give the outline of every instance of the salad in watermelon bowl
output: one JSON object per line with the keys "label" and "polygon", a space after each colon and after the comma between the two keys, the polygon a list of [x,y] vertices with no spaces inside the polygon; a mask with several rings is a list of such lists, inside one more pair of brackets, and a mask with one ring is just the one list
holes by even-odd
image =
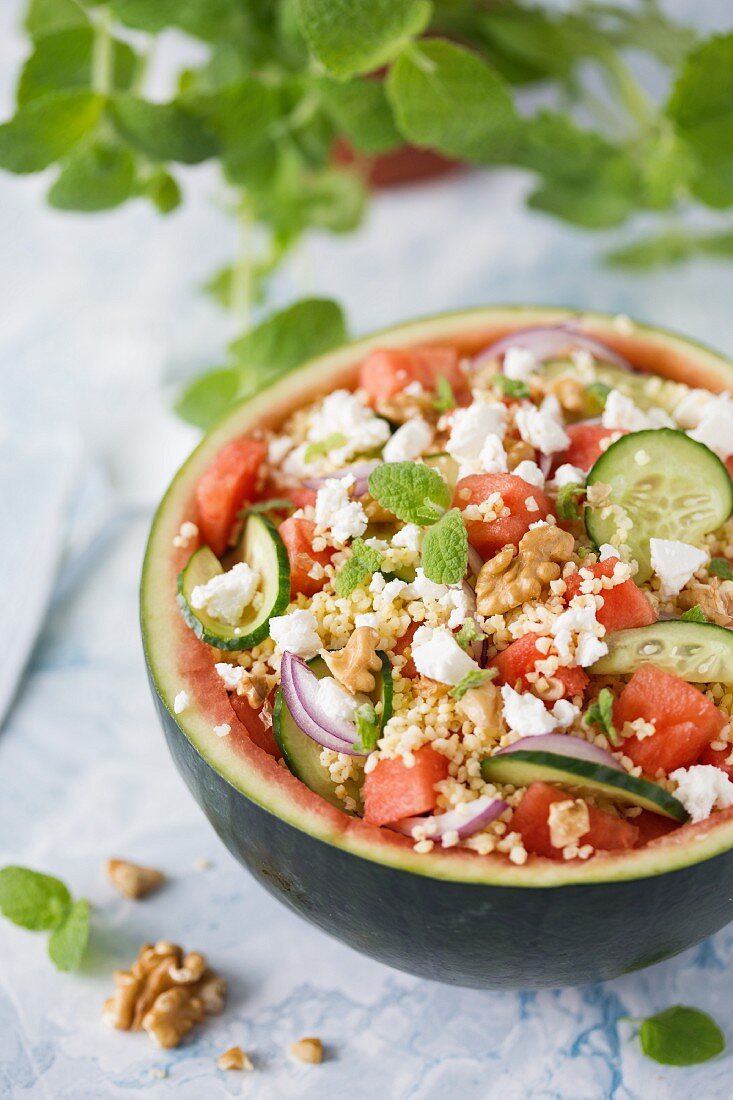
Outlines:
{"label": "salad in watermelon bowl", "polygon": [[226,414],[177,474],[155,517],[145,561],[141,598],[142,632],[153,695],[175,763],[225,844],[262,883],[303,916],[361,951],[399,968],[452,983],[492,988],[570,984],[611,977],[676,954],[733,918],[733,398],[733,364],[691,341],[617,317],[559,310],[494,308],[436,317],[395,328],[308,363]]}

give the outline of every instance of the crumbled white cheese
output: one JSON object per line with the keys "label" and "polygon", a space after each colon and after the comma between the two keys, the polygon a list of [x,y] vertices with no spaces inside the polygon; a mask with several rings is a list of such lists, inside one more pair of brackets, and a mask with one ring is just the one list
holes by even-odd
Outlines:
{"label": "crumbled white cheese", "polygon": [[416,630],[412,643],[412,658],[418,673],[429,679],[451,685],[457,684],[468,672],[477,670],[479,666],[458,644],[450,630],[444,627],[436,628],[421,626]]}
{"label": "crumbled white cheese", "polygon": [[602,416],[602,424],[605,428],[625,430],[630,432],[634,432],[648,429],[674,426],[672,419],[662,409],[654,408],[644,411],[638,408],[632,399],[613,388],[607,396]]}
{"label": "crumbled white cheese", "polygon": [[519,693],[506,683],[501,689],[504,720],[509,730],[523,736],[533,736],[551,733],[557,727],[557,721],[547,709],[541,699],[529,692]]}
{"label": "crumbled white cheese", "polygon": [[413,599],[434,600],[439,600],[445,596],[448,590],[448,586],[437,582],[432,581],[426,577],[422,567],[417,567],[415,578],[404,592],[405,598]]}
{"label": "crumbled white cheese", "polygon": [[387,441],[383,449],[383,459],[387,462],[395,462],[412,461],[426,452],[432,443],[433,437],[433,429],[422,417],[415,417],[404,422]]}
{"label": "crumbled white cheese", "polygon": [[608,652],[608,645],[601,640],[606,629],[597,621],[595,600],[593,596],[579,596],[574,598],[567,610],[561,613],[551,625],[551,632],[554,638],[556,650],[563,666],[577,665],[581,667],[589,667]]}
{"label": "crumbled white cheese", "polygon": [[392,539],[392,546],[394,547],[407,549],[416,553],[421,550],[424,533],[422,529],[416,524],[404,524],[406,525],[396,532]]}
{"label": "crumbled white cheese", "polygon": [[608,543],[603,543],[599,549],[599,561],[603,562],[610,559],[619,558],[619,549]]}
{"label": "crumbled white cheese", "polygon": [[549,455],[566,449],[569,445],[570,439],[562,423],[562,416],[559,404],[554,395],[547,395],[539,408],[526,402],[516,411],[516,425],[522,439],[543,454]]}
{"label": "crumbled white cheese", "polygon": [[713,808],[726,809],[733,805],[733,784],[725,772],[714,765],[694,765],[686,769],[682,768],[670,773],[670,778],[679,785],[674,793],[690,815],[693,822],[701,821],[709,817]]}
{"label": "crumbled white cheese", "polygon": [[709,560],[708,552],[681,541],[650,538],[651,565],[661,582],[661,596],[670,596],[677,595],[697,570]]}
{"label": "crumbled white cheese", "polygon": [[338,390],[325,397],[320,407],[312,415],[307,435],[309,442],[322,442],[337,433],[345,437],[346,442],[330,451],[329,458],[337,466],[341,466],[357,454],[369,451],[382,446],[390,436],[390,427],[387,421],[377,417],[358,395],[347,390]]}
{"label": "crumbled white cheese", "polygon": [[282,652],[290,652],[307,660],[317,654],[321,647],[321,641],[317,631],[317,621],[313,612],[308,609],[296,609],[284,615],[272,617],[269,622],[269,632],[278,649]]}
{"label": "crumbled white cheese", "polygon": [[184,521],[181,525],[178,533],[172,540],[174,548],[186,548],[189,544],[191,540],[197,537],[199,533],[199,529],[197,525],[191,521]]}
{"label": "crumbled white cheese", "polygon": [[560,699],[555,702],[551,708],[551,712],[558,727],[565,729],[573,725],[580,715],[580,708],[576,706],[566,699]]}
{"label": "crumbled white cheese", "polygon": [[543,489],[545,485],[545,477],[540,468],[536,463],[530,460],[523,460],[512,470],[512,474],[519,477],[538,488]]}
{"label": "crumbled white cheese", "polygon": [[451,422],[451,434],[447,446],[447,451],[461,466],[475,467],[478,473],[480,455],[488,436],[495,436],[502,440],[506,430],[507,409],[501,402],[477,399],[469,407],[455,410]]}
{"label": "crumbled white cheese", "polygon": [[505,473],[508,469],[508,461],[502,440],[495,434],[487,436],[481,449],[477,462],[462,463],[459,472],[460,477],[473,472],[486,473]]}
{"label": "crumbled white cheese", "polygon": [[716,398],[707,390],[696,388],[692,388],[678,401],[673,410],[673,415],[679,427],[686,430],[696,428],[699,424],[707,408]]}
{"label": "crumbled white cheese", "polygon": [[190,698],[188,694],[184,689],[183,691],[178,692],[174,699],[173,706],[173,710],[176,715],[180,714],[187,709],[190,703]]}
{"label": "crumbled white cheese", "polygon": [[380,630],[380,618],[376,613],[372,612],[357,614],[354,619],[355,629],[364,626],[372,628],[378,631]]}
{"label": "crumbled white cheese", "polygon": [[225,722],[219,725],[213,727],[213,731],[216,736],[222,738],[228,736],[231,732],[231,728],[230,724]]}
{"label": "crumbled white cheese", "polygon": [[227,691],[235,691],[242,682],[245,675],[245,670],[242,666],[230,664],[229,662],[219,662],[214,665],[216,671],[222,680]]}
{"label": "crumbled white cheese", "polygon": [[352,474],[341,478],[328,478],[317,493],[315,504],[315,519],[318,530],[329,532],[335,545],[343,545],[350,539],[362,535],[366,529],[368,520],[361,503],[350,499],[350,490],[356,482]]}
{"label": "crumbled white cheese", "polygon": [[421,382],[414,380],[404,387],[403,394],[414,397],[419,397],[425,393],[425,389]]}
{"label": "crumbled white cheese", "polygon": [[726,393],[717,396],[707,405],[697,426],[688,433],[690,437],[703,444],[724,459],[733,454],[733,399]]}
{"label": "crumbled white cheese", "polygon": [[326,676],[319,679],[316,694],[316,703],[325,713],[339,722],[355,722],[355,713],[360,701],[353,695],[334,678],[330,676]]}
{"label": "crumbled white cheese", "polygon": [[294,445],[294,441],[289,435],[274,436],[268,443],[268,462],[274,466],[278,466],[292,449]]}
{"label": "crumbled white cheese", "polygon": [[530,349],[514,346],[508,348],[504,356],[502,368],[507,378],[518,381],[527,382],[533,374],[538,370],[539,364],[535,355]]}
{"label": "crumbled white cheese", "polygon": [[229,571],[213,576],[206,584],[195,586],[191,594],[191,605],[194,610],[199,610],[219,621],[231,625],[236,625],[242,618],[245,608],[254,603],[260,580],[260,572],[243,561],[234,565]]}
{"label": "crumbled white cheese", "polygon": [[558,489],[567,484],[584,484],[586,477],[585,471],[571,464],[567,463],[558,467],[554,474],[551,484],[551,488]]}

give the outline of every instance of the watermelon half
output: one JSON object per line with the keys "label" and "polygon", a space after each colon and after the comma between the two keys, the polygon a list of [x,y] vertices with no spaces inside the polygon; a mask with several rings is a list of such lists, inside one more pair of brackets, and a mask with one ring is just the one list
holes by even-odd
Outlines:
{"label": "watermelon half", "polygon": [[[641,849],[565,863],[534,856],[523,866],[514,866],[505,857],[450,850],[417,855],[408,839],[351,817],[320,799],[255,743],[234,714],[209,651],[186,626],[176,603],[176,576],[193,548],[177,549],[172,544],[183,520],[195,518],[195,484],[221,445],[261,425],[275,426],[294,408],[340,386],[354,385],[359,362],[374,347],[449,344],[470,355],[512,330],[573,320],[586,332],[605,341],[641,369],[717,391],[733,386],[733,365],[715,352],[667,331],[618,323],[610,315],[577,313],[559,309],[502,307],[459,312],[416,321],[376,334],[306,364],[258,396],[233,408],[208,434],[176,475],[157,511],[148,542],[141,587],[141,625],[149,677],[162,726],[177,767],[225,845],[258,880],[288,906],[330,934],[381,961],[416,974],[456,984],[483,988],[556,986],[611,978],[676,954],[721,928],[733,917],[733,809],[697,825],[687,825]],[[184,689],[191,705],[176,717],[173,700]],[[230,737],[218,738],[212,729],[225,721],[233,727]]]}

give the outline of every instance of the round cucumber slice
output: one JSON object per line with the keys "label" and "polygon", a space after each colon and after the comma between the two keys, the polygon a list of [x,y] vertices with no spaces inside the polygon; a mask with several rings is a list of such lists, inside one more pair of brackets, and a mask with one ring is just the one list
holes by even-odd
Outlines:
{"label": "round cucumber slice", "polygon": [[600,382],[632,399],[638,408],[645,410],[655,407],[671,413],[688,388],[677,382],[654,375],[626,371],[614,365],[596,361],[588,368],[571,360],[554,360],[547,363],[541,372],[548,378],[573,377],[585,383]]}
{"label": "round cucumber slice", "polygon": [[610,799],[641,807],[680,822],[687,821],[688,815],[682,803],[657,784],[592,762],[541,751],[519,750],[513,753],[500,754],[486,759],[482,762],[482,774],[487,781],[511,784],[515,786],[526,786],[536,781],[558,784],[594,794],[602,794]]}
{"label": "round cucumber slice", "polygon": [[[680,431],[664,428],[630,433],[614,442],[590,469],[587,481],[589,487],[595,484],[611,486],[608,501],[585,510],[586,531],[597,549],[604,543],[626,542],[639,566],[635,579],[639,584],[649,579],[652,573],[649,541],[651,537],[695,543],[704,535],[720,527],[733,511],[733,483],[723,463],[710,449]],[[608,506],[618,506],[633,524],[629,532],[621,541],[617,535],[619,516],[615,508]]]}
{"label": "round cucumber slice", "polygon": [[625,675],[634,671],[643,664],[650,663],[691,683],[733,682],[733,630],[715,624],[667,620],[648,626],[612,632],[607,638],[608,653],[591,667],[591,673],[599,675]]}
{"label": "round cucumber slice", "polygon": [[247,519],[236,554],[236,560],[245,561],[261,574],[262,599],[258,610],[247,609],[241,622],[234,626],[217,620],[191,605],[191,594],[196,586],[205,584],[215,576],[224,572],[220,562],[208,547],[201,547],[193,553],[178,579],[178,602],[186,622],[201,640],[221,650],[232,651],[250,649],[267,638],[270,618],[283,612],[290,601],[290,569],[287,551],[274,525],[264,515],[253,514]]}

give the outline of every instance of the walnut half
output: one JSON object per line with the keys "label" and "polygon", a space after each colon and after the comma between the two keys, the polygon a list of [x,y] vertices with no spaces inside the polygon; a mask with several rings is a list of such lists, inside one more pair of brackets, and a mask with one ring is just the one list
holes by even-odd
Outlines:
{"label": "walnut half", "polygon": [[352,694],[373,692],[376,683],[374,673],[381,669],[381,661],[376,652],[379,636],[374,627],[362,626],[355,629],[347,643],[340,651],[321,651],[321,655],[333,676]]}
{"label": "walnut half", "polygon": [[104,1003],[103,1018],[109,1025],[121,1030],[145,1030],[156,1045],[165,1049],[177,1046],[188,1032],[207,1015],[220,1013],[223,1009],[226,995],[226,981],[207,967],[205,957],[197,952],[184,954],[180,947],[167,941],[158,941],[155,945],[144,944],[129,971],[118,970],[114,973],[115,993]]}
{"label": "walnut half", "polygon": [[503,614],[525,602],[539,600],[544,587],[561,576],[561,565],[571,559],[574,546],[573,536],[553,524],[529,529],[522,538],[517,553],[510,544],[484,564],[479,573],[476,586],[477,610],[484,616]]}

